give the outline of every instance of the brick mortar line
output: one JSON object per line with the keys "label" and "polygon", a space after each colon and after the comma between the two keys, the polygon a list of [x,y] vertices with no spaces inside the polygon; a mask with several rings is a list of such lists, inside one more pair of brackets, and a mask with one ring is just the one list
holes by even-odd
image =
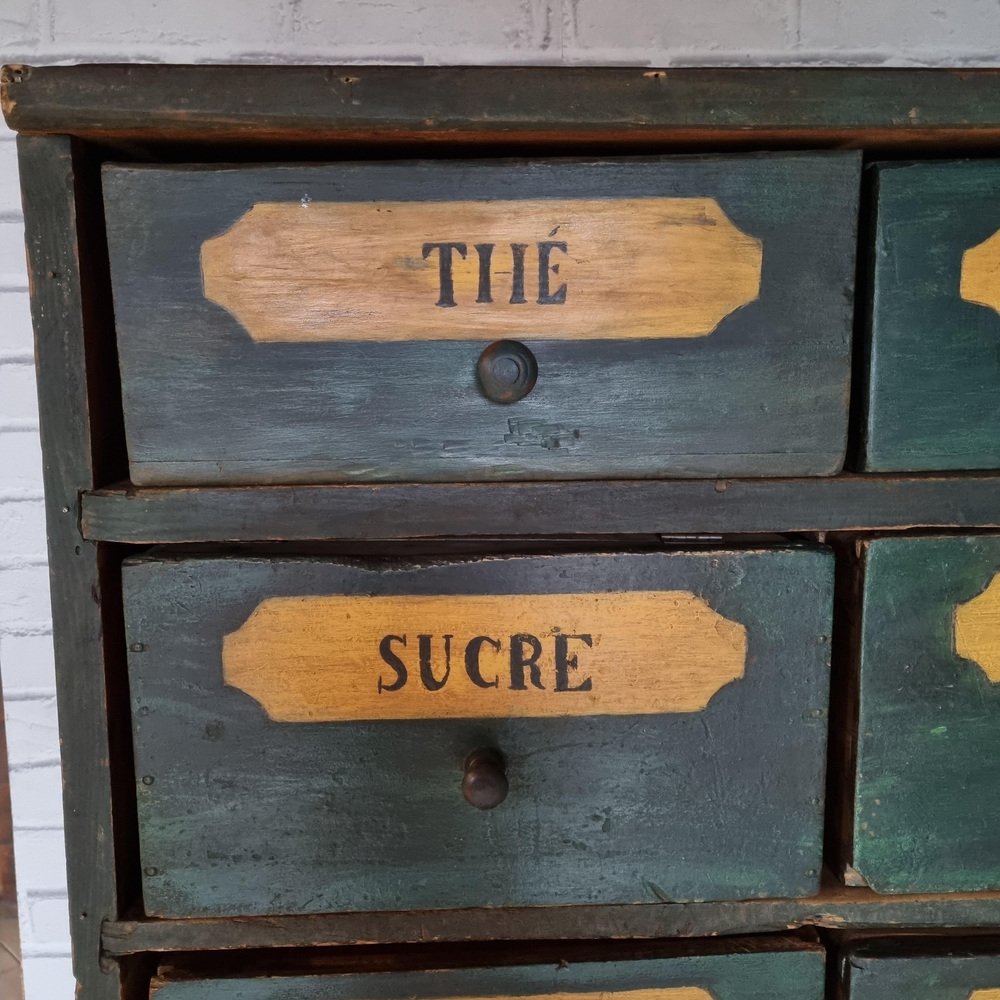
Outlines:
{"label": "brick mortar line", "polygon": [[4,638],[21,638],[45,636],[52,637],[52,626],[51,619],[39,620],[26,619],[18,621],[12,621],[5,624],[0,624],[0,641]]}
{"label": "brick mortar line", "polygon": [[38,553],[10,559],[0,559],[0,574],[6,571],[14,571],[27,568],[47,567],[48,563],[48,559],[46,553]]}

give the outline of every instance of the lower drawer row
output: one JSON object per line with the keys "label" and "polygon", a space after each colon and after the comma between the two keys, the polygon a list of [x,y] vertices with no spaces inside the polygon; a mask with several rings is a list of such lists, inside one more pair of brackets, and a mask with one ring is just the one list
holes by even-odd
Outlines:
{"label": "lower drawer row", "polygon": [[[316,557],[144,555],[123,567],[144,901],[147,914],[167,917],[797,897],[818,891],[823,851],[829,708],[835,705],[835,745],[856,743],[857,771],[830,786],[853,801],[853,829],[842,862],[879,892],[1000,888],[1000,803],[994,791],[1000,755],[1000,536],[889,538],[860,543],[858,599],[844,586],[834,614],[835,555],[829,548],[805,546],[452,559],[437,562],[357,561]],[[830,683],[832,649],[843,662]]]}
{"label": "lower drawer row", "polygon": [[[641,961],[592,962],[394,973],[234,976],[230,978],[182,979],[169,972],[153,980],[152,995],[156,1000],[415,1000],[513,1000],[519,998],[538,1000],[824,1000],[827,957],[818,945],[795,945],[779,951],[744,951]],[[964,954],[954,948],[948,953],[916,957],[889,957],[863,949],[847,954],[839,963],[837,996],[846,1000],[896,1000],[901,997],[923,1000],[996,1000],[1000,993],[1000,958],[993,954]]]}

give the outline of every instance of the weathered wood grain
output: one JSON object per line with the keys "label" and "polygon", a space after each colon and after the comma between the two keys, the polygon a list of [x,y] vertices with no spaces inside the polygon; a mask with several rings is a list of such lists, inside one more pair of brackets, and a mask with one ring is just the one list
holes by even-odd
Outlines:
{"label": "weathered wood grain", "polygon": [[1000,313],[1000,295],[997,290],[1000,279],[1000,231],[992,234],[981,243],[966,250],[962,256],[960,274],[960,295],[963,300],[986,306]]}
{"label": "weathered wood grain", "polygon": [[[579,161],[434,161],[228,168],[106,166],[104,185],[131,479],[145,485],[424,480],[445,481],[730,475],[827,475],[841,469],[846,441],[851,318],[860,159],[854,152],[731,157],[692,157]],[[603,300],[623,303],[604,324],[604,339],[578,339],[571,297],[581,295],[578,275],[565,304],[508,306],[524,325],[503,323],[502,331],[529,346],[537,362],[537,382],[527,398],[505,406],[485,398],[475,372],[479,355],[497,336],[484,305],[465,301],[445,310],[426,299],[434,322],[422,320],[423,337],[439,333],[439,312],[467,318],[459,340],[391,339],[381,327],[402,311],[424,316],[407,302],[370,316],[364,338],[318,343],[303,320],[301,342],[255,342],[234,316],[204,297],[201,246],[235,224],[254,203],[283,203],[304,214],[325,203],[362,205],[390,200],[437,205],[515,199],[567,201],[567,194],[578,200],[713,198],[734,226],[762,244],[764,263],[758,298],[724,318],[709,336],[630,340],[633,309],[649,288],[640,270],[618,270],[613,261],[642,243],[642,233],[606,232],[598,266],[618,288]],[[453,231],[408,235],[397,251],[420,260],[424,243],[467,237],[457,210]],[[548,218],[530,242],[546,241],[560,220]],[[685,299],[714,291],[701,280],[687,284]],[[368,282],[356,290],[359,309],[372,293]],[[531,316],[549,310],[538,335]],[[338,317],[332,314],[320,328],[333,331]],[[728,291],[720,311],[734,307]],[[665,318],[664,334],[677,328]]]}
{"label": "weathered wood grain", "polygon": [[1000,682],[1000,569],[980,594],[963,604],[957,606],[954,613],[954,648],[957,655],[977,664],[993,684]]}
{"label": "weathered wood grain", "polygon": [[[281,995],[302,996],[310,990],[321,990],[323,996],[328,996],[333,987],[344,985],[349,989],[357,987],[355,982],[343,984],[338,979],[327,976],[291,977],[284,983],[269,975],[266,982],[250,979],[241,980],[215,979],[209,982],[189,982],[178,984],[171,990],[169,978],[154,983],[150,995],[156,997],[179,996],[245,996],[244,990],[258,990],[258,995],[271,997]],[[710,994],[700,987],[651,987],[639,989],[615,989],[595,991],[533,993],[527,995],[539,1000],[647,1000],[714,1000]],[[440,996],[438,991],[451,976],[436,972],[409,978],[415,990],[426,989],[429,996]],[[512,1000],[525,994],[520,993],[511,995],[491,993],[485,996],[449,996],[449,1000]],[[482,977],[484,989],[494,988],[487,975]],[[986,996],[972,1000],[990,1000]]]}
{"label": "weathered wood grain", "polygon": [[[992,159],[960,162],[884,164],[877,171],[878,214],[875,236],[870,378],[866,439],[866,468],[875,471],[1000,468],[1000,314],[987,302],[989,275],[968,264],[968,254],[1000,230],[1000,163]],[[971,258],[982,264],[982,253]]]}
{"label": "weathered wood grain", "polygon": [[1000,956],[964,953],[962,945],[954,945],[950,954],[942,950],[948,945],[937,943],[938,954],[926,956],[911,954],[904,957],[872,956],[864,954],[852,954],[844,965],[848,1000],[896,1000],[903,997],[925,1000],[991,1000],[1000,994]]}
{"label": "weathered wood grain", "polygon": [[[258,914],[807,895],[819,885],[833,559],[827,551],[794,548],[704,552],[532,557],[425,563],[338,562],[321,559],[177,559],[150,557],[127,564],[124,574],[146,913],[170,916]],[[240,626],[264,598],[318,595],[572,594],[680,589],[695,592],[720,615],[745,625],[748,645],[746,675],[718,692],[704,711],[680,714],[589,717],[391,720],[318,724],[271,722],[255,701],[223,684],[222,637]],[[505,755],[511,794],[488,814],[467,806],[460,792],[465,756],[483,746]],[[671,670],[671,661],[643,650],[648,672]],[[375,647],[367,673],[373,686],[382,667]]]}
{"label": "weathered wood grain", "polygon": [[864,604],[861,649],[861,677],[853,867],[879,892],[949,892],[1000,888],[1000,804],[995,793],[997,769],[1000,765],[1000,687],[982,666],[956,650],[955,613],[984,592],[1000,569],[1000,536],[881,539],[864,544]]}
{"label": "weathered wood grain", "polygon": [[105,926],[103,941],[107,954],[126,956],[144,952],[238,951],[268,948],[288,949],[373,943],[401,944],[443,942],[621,939],[642,940],[771,933],[800,928],[856,931],[878,929],[931,931],[942,928],[959,928],[977,931],[1000,926],[1000,892],[956,893],[941,895],[881,895],[865,888],[846,888],[830,880],[819,895],[810,898],[604,906],[582,905],[556,907],[444,910],[357,914],[348,913],[252,918],[199,918],[180,921],[148,919],[111,922]]}
{"label": "weathered wood grain", "polygon": [[761,241],[735,228],[714,198],[625,198],[338,202],[313,200],[307,193],[297,202],[257,202],[226,231],[205,241],[200,250],[204,296],[227,309],[255,340],[280,342],[448,340],[530,334],[533,339],[635,339],[709,336],[727,315],[759,297],[763,256]]}
{"label": "weathered wood grain", "polygon": [[95,352],[89,354],[85,296],[84,228],[75,193],[81,167],[72,142],[66,138],[21,138],[17,141],[21,181],[25,204],[26,242],[31,280],[31,305],[39,372],[39,411],[44,463],[48,541],[64,797],[70,919],[79,1000],[118,1000],[120,984],[116,966],[101,968],[101,924],[118,916],[118,894],[123,885],[115,849],[117,831],[112,806],[111,747],[115,745],[108,731],[108,695],[105,683],[106,617],[114,613],[103,606],[108,597],[99,546],[81,538],[78,521],[80,492],[95,486],[95,462],[90,420],[100,421],[92,411]]}
{"label": "weathered wood grain", "polygon": [[779,480],[625,481],[570,483],[427,484],[137,489],[127,486],[88,492],[83,498],[82,528],[86,538],[136,544],[158,543],[338,539],[361,540],[475,536],[495,537],[712,534],[850,531],[910,528],[1000,528],[1000,476],[991,474],[937,476],[842,475],[832,478]]}
{"label": "weathered wood grain", "polygon": [[529,966],[377,974],[271,977],[255,979],[234,977],[172,982],[160,980],[154,983],[154,1000],[411,1000],[415,998],[434,1000],[601,1000],[823,1000],[824,956],[820,948],[796,951],[701,955],[635,962],[579,962]]}
{"label": "weathered wood grain", "polygon": [[659,714],[700,711],[723,686],[743,676],[747,657],[747,627],[718,614],[706,601],[687,590],[560,594],[266,597],[237,629],[223,637],[221,656],[224,682],[257,700],[272,721],[325,722],[397,719],[529,718]]}
{"label": "weathered wood grain", "polygon": [[765,142],[800,148],[811,145],[968,146],[995,144],[1000,134],[1000,83],[994,70],[810,69],[648,68],[393,67],[92,65],[65,67],[6,67],[0,97],[8,125],[18,131],[75,134],[103,140],[176,140],[268,145],[279,141],[419,143],[465,141],[592,143],[601,140],[628,143],[734,145],[756,150]]}

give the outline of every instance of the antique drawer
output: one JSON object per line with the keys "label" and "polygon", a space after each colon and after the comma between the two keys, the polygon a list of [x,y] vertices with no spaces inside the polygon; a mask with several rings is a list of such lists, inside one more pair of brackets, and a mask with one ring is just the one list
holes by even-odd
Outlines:
{"label": "antique drawer", "polygon": [[426,563],[337,561],[327,558],[138,558],[123,567],[145,909],[150,915],[178,916],[805,896],[819,888],[833,562],[827,550],[791,547],[747,550],[525,556]]}
{"label": "antique drawer", "polygon": [[1000,216],[1000,161],[981,161],[884,164],[877,168],[877,208],[871,326],[871,365],[867,433],[867,468],[875,471],[1000,468]]}
{"label": "antique drawer", "polygon": [[528,1000],[823,1000],[824,952],[818,947],[798,944],[794,950],[700,955],[641,961],[565,962],[542,965],[388,973],[257,977],[174,980],[168,975],[153,981],[151,993],[155,1000],[478,1000],[512,1000],[519,997]]}
{"label": "antique drawer", "polygon": [[[905,941],[902,950],[910,953],[904,957],[872,956],[863,953],[851,955],[844,967],[849,987],[846,1000],[898,1000],[903,997],[924,1000],[998,1000],[1000,996],[1000,958],[993,954],[963,954],[961,945],[955,945],[952,954],[917,955],[911,941],[907,949]],[[922,948],[927,949],[931,944],[925,940]]]}
{"label": "antique drawer", "polygon": [[438,161],[230,167],[107,166],[103,182],[131,479],[138,484],[211,484],[388,480],[468,480],[608,477],[823,475],[841,469],[845,445],[860,153],[814,153],[583,161]]}
{"label": "antique drawer", "polygon": [[943,892],[1000,888],[1000,800],[997,795],[997,776],[1000,769],[1000,536],[949,537],[883,538],[862,545],[864,572],[856,800],[853,839],[853,866],[864,880],[880,892]]}

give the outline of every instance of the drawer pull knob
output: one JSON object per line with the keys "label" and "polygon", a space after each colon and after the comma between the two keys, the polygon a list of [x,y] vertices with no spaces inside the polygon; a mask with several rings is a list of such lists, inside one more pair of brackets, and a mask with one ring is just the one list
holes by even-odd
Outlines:
{"label": "drawer pull knob", "polygon": [[509,340],[501,340],[490,345],[482,353],[477,364],[477,374],[483,394],[493,402],[508,404],[519,401],[529,394],[535,385],[538,372],[536,359],[530,349],[520,342]]}
{"label": "drawer pull knob", "polygon": [[469,754],[465,761],[462,788],[466,801],[478,809],[487,810],[492,809],[504,802],[509,789],[504,758],[498,751],[490,749],[479,749]]}

